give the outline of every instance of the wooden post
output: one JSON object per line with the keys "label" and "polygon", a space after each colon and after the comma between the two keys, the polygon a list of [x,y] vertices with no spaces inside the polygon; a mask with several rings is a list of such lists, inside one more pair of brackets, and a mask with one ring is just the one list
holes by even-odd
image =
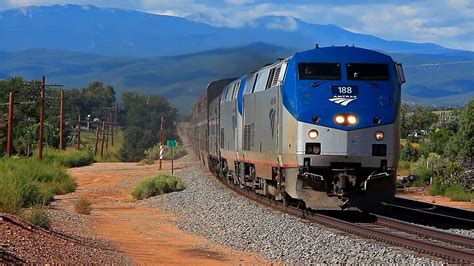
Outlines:
{"label": "wooden post", "polygon": [[94,155],[97,156],[98,147],[99,137],[99,133],[100,127],[101,126],[97,125],[96,132],[95,142]]}
{"label": "wooden post", "polygon": [[115,115],[114,120],[116,127],[116,131],[115,129],[116,136],[118,133],[118,114],[119,108],[118,103],[115,103]]}
{"label": "wooden post", "polygon": [[39,133],[38,152],[38,159],[42,161],[43,155],[43,143],[44,123],[44,113],[45,105],[44,107],[45,97],[45,76],[42,76],[41,92],[40,99],[40,120]]}
{"label": "wooden post", "polygon": [[9,97],[9,107],[8,120],[7,147],[7,157],[10,157],[12,152],[12,143],[13,123],[13,114],[14,108],[13,110],[14,100],[14,92],[10,92]]}
{"label": "wooden post", "polygon": [[102,122],[102,136],[101,151],[100,156],[102,159],[104,150],[105,132],[105,122]]}
{"label": "wooden post", "polygon": [[77,149],[80,150],[81,138],[80,140],[81,130],[81,115],[79,114],[78,113],[77,129]]}
{"label": "wooden post", "polygon": [[63,150],[64,148],[64,109],[64,90],[61,90],[60,95],[60,131],[59,150]]}
{"label": "wooden post", "polygon": [[110,136],[111,138],[111,146],[114,146],[114,128],[115,124],[114,123],[113,113],[112,110],[110,114],[111,130]]}
{"label": "wooden post", "polygon": [[109,132],[110,125],[110,122],[108,117],[106,120],[106,137],[105,135],[106,141],[105,148],[106,152],[108,151],[109,137],[110,130]]}
{"label": "wooden post", "polygon": [[162,168],[162,155],[161,148],[163,144],[164,146],[163,139],[163,116],[161,117],[160,134],[160,155],[159,166],[159,170],[163,169]]}

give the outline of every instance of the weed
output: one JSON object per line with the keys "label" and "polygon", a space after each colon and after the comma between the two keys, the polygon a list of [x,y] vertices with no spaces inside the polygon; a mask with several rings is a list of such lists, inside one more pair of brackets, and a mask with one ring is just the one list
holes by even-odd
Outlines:
{"label": "weed", "polygon": [[85,196],[80,196],[74,203],[74,208],[76,212],[76,213],[81,214],[89,215],[91,212],[92,208],[91,204],[92,205],[90,198]]}
{"label": "weed", "polygon": [[447,187],[444,193],[444,195],[448,197],[453,201],[464,201],[468,202],[472,199],[474,198],[474,194],[466,192],[463,186],[459,185],[452,185],[448,187]]}
{"label": "weed", "polygon": [[28,210],[26,211],[22,215],[24,219],[25,219],[31,223],[40,227],[48,229],[50,226],[51,222],[48,216],[47,208],[42,204],[37,204],[33,206]]}

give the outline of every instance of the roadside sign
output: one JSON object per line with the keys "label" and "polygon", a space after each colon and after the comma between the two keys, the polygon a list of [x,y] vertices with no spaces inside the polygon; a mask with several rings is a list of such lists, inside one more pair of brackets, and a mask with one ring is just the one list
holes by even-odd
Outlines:
{"label": "roadside sign", "polygon": [[172,148],[176,147],[177,143],[176,140],[167,140],[167,146],[171,148]]}

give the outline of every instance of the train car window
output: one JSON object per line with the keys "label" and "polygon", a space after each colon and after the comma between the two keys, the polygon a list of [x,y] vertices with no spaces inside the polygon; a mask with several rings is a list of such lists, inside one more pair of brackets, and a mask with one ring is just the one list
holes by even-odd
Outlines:
{"label": "train car window", "polygon": [[255,77],[254,83],[252,89],[251,93],[253,93],[255,90],[257,83],[259,74],[257,73]]}
{"label": "train car window", "polygon": [[233,95],[232,99],[236,99],[240,88],[241,81],[239,81],[235,83],[234,88]]}
{"label": "train car window", "polygon": [[347,79],[350,80],[385,80],[385,81],[389,80],[389,70],[387,64],[376,64],[356,63],[347,64]]}
{"label": "train car window", "polygon": [[299,80],[341,80],[341,71],[340,64],[336,63],[298,63]]}
{"label": "train car window", "polygon": [[270,71],[267,81],[265,88],[266,89],[267,89],[271,87],[272,87],[272,83],[275,75],[275,68],[272,68]]}

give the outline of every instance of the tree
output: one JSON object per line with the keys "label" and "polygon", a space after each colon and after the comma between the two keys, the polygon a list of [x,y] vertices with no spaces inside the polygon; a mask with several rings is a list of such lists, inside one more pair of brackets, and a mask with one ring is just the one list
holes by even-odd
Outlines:
{"label": "tree", "polygon": [[446,147],[449,141],[454,134],[451,130],[443,128],[437,128],[434,130],[429,132],[428,136],[421,141],[420,151],[423,155],[427,156],[428,154],[433,152],[438,154],[443,155]]}
{"label": "tree", "polygon": [[178,118],[178,114],[176,109],[172,107],[166,99],[160,96],[147,96],[137,92],[125,92],[122,97],[123,101],[123,107],[120,124],[125,128],[124,133],[124,142],[125,144],[120,152],[121,159],[125,161],[136,161],[142,159],[146,150],[152,147],[159,142],[161,121],[161,117],[164,117],[163,134],[166,139],[178,139],[179,137],[177,133],[176,122]]}
{"label": "tree", "polygon": [[460,118],[459,130],[453,138],[449,142],[446,148],[446,152],[451,158],[455,158],[461,160],[469,166],[467,167],[472,167],[474,154],[474,98],[472,98],[464,109],[461,113]]}

